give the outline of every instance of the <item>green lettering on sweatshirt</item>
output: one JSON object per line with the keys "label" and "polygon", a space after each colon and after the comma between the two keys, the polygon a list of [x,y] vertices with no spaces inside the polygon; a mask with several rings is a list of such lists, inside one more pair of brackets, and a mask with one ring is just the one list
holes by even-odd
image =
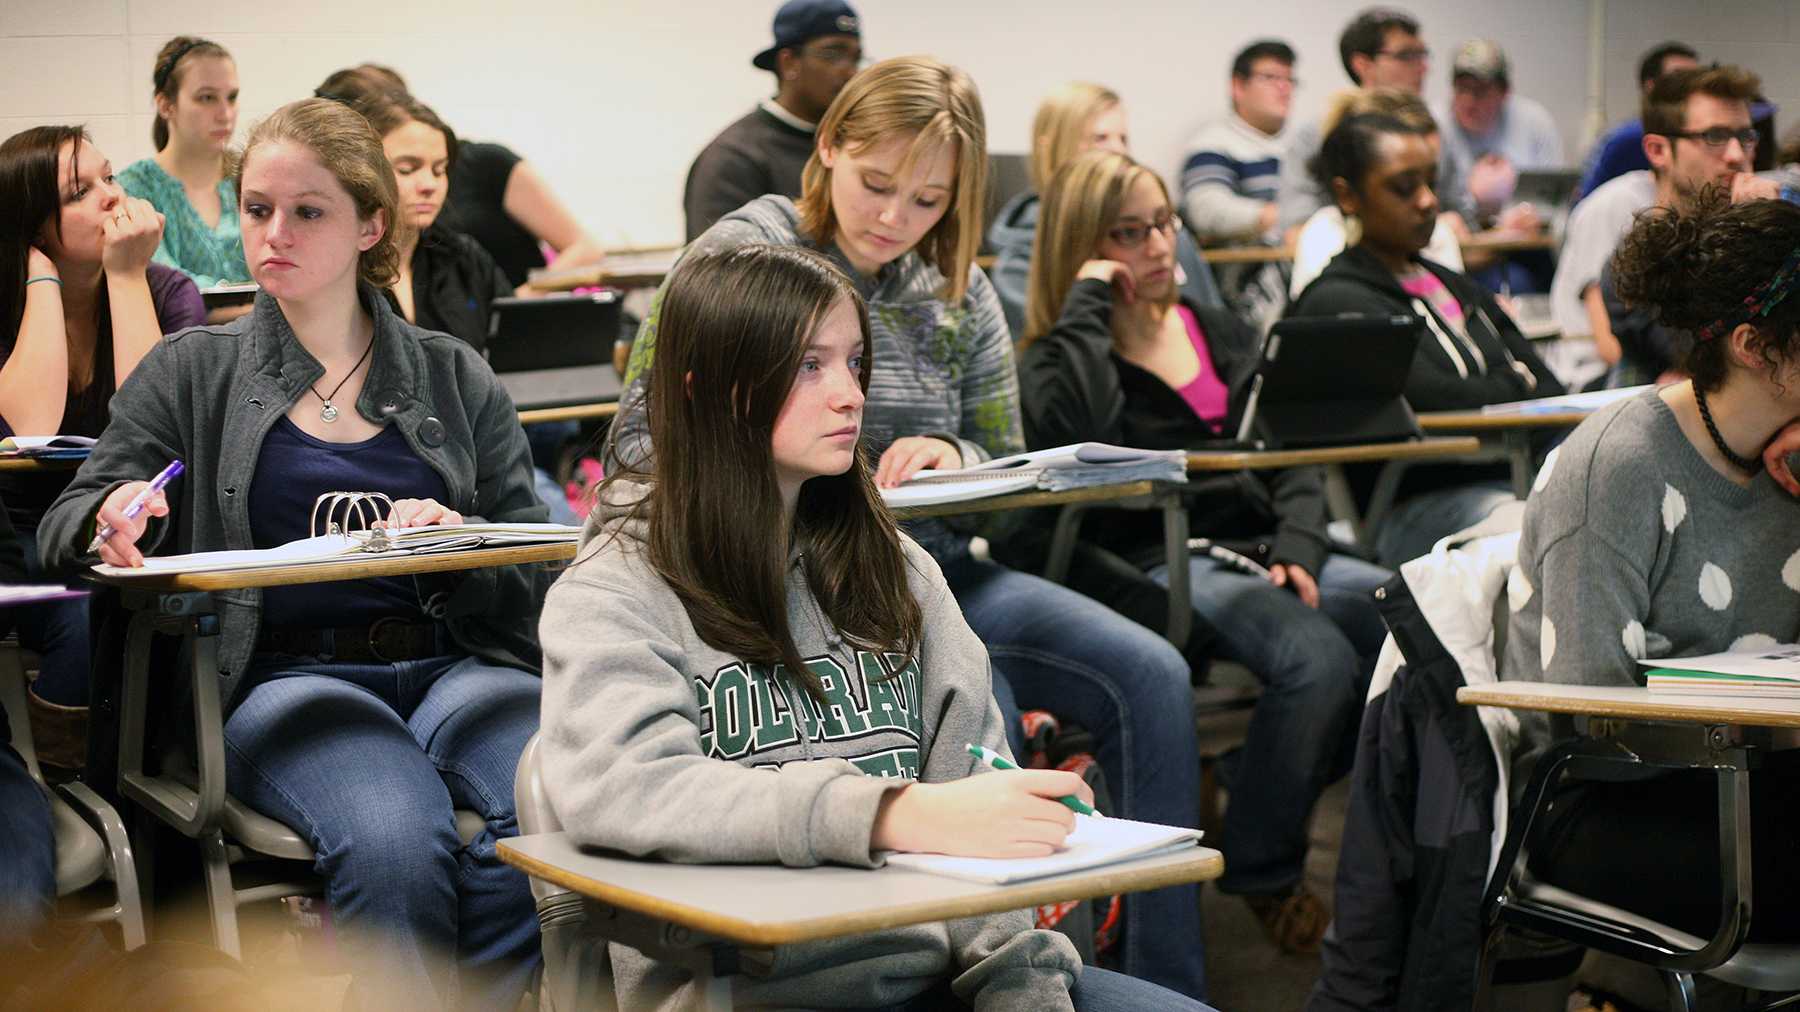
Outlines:
{"label": "green lettering on sweatshirt", "polygon": [[802,744],[802,725],[809,739],[830,746],[819,754],[845,758],[870,775],[916,777],[924,722],[920,708],[921,670],[916,660],[897,654],[878,655],[859,649],[854,670],[827,654],[807,659],[808,670],[820,681],[822,700],[807,694],[782,666],[735,662],[692,681],[700,722],[700,747],[707,756],[731,761],[748,760],[753,767],[790,761],[795,755],[770,755]]}

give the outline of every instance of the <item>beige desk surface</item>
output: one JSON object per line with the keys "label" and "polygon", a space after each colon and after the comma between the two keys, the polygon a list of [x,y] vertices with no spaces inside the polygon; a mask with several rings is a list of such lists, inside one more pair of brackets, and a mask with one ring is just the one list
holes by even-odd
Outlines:
{"label": "beige desk surface", "polygon": [[553,267],[534,269],[528,274],[528,283],[540,291],[566,291],[584,287],[603,286],[627,289],[659,286],[680,254],[683,247],[671,246],[610,251],[601,262],[572,268],[560,269]]}
{"label": "beige desk surface", "polygon": [[1439,458],[1471,455],[1480,452],[1480,441],[1474,437],[1448,437],[1409,441],[1292,450],[1195,451],[1188,454],[1188,469],[1191,473],[1284,468],[1288,467]]}
{"label": "beige desk surface", "polygon": [[1568,411],[1549,413],[1494,415],[1476,411],[1449,411],[1421,413],[1417,416],[1421,429],[1427,433],[1468,432],[1521,429],[1570,428],[1577,426],[1589,416],[1590,412]]}
{"label": "beige desk surface", "polygon": [[77,470],[85,458],[77,459],[66,458],[50,459],[19,457],[0,457],[0,472],[63,471]]}
{"label": "beige desk surface", "polygon": [[614,417],[619,409],[619,402],[611,401],[550,408],[520,410],[518,414],[521,424],[570,420],[579,420]]}
{"label": "beige desk surface", "polygon": [[1695,723],[1720,723],[1750,726],[1800,728],[1800,699],[1760,699],[1723,695],[1681,695],[1651,692],[1648,688],[1633,686],[1590,686],[1505,680],[1488,686],[1459,688],[1457,695],[1459,704],[1493,706],[1567,714]]}
{"label": "beige desk surface", "polygon": [[499,842],[500,859],[532,875],[607,904],[665,920],[740,945],[764,947],[824,939],[921,923],[1032,907],[1036,905],[1215,879],[1225,864],[1219,852],[1205,847],[1017,885],[986,885],[894,867],[871,870],[832,866],[799,869],[765,865],[686,865],[605,855],[581,850],[563,833],[524,836]]}
{"label": "beige desk surface", "polygon": [[319,564],[279,566],[212,573],[147,575],[139,577],[106,577],[90,573],[93,580],[122,588],[161,592],[212,591],[331,582],[385,576],[402,576],[528,563],[564,561],[574,558],[576,546],[573,542],[497,547],[445,553],[358,559]]}
{"label": "beige desk surface", "polygon": [[1157,484],[1148,480],[1128,483],[1080,488],[1061,491],[1046,491],[1038,490],[1012,493],[977,499],[915,507],[896,508],[892,511],[897,518],[906,519],[959,515],[1074,503],[1111,501],[1147,495],[1154,491]]}

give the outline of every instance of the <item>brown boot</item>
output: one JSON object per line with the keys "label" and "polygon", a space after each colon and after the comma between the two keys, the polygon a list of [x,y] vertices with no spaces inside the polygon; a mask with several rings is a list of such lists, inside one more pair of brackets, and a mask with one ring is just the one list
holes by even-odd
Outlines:
{"label": "brown boot", "polygon": [[85,706],[67,706],[44,701],[33,690],[28,690],[28,708],[35,751],[41,765],[69,772],[78,771],[84,767],[87,751],[90,710]]}
{"label": "brown boot", "polygon": [[1290,895],[1246,895],[1242,897],[1262,924],[1270,940],[1284,953],[1303,954],[1316,952],[1330,921],[1330,914],[1318,898],[1301,886]]}

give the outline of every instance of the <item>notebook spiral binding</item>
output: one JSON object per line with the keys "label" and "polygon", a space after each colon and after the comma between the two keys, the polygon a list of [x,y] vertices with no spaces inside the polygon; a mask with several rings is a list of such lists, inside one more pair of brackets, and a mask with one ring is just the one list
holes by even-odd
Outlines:
{"label": "notebook spiral binding", "polygon": [[388,495],[378,492],[330,492],[317,496],[309,524],[309,537],[337,534],[359,534],[370,552],[386,551],[395,546],[389,543],[387,529],[373,526],[392,515],[394,504]]}

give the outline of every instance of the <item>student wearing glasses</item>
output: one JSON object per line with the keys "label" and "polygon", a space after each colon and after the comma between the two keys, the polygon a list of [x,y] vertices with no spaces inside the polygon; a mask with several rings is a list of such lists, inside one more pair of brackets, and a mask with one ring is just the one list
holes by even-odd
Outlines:
{"label": "student wearing glasses", "polygon": [[[1345,71],[1358,89],[1395,88],[1417,95],[1423,94],[1430,52],[1422,38],[1420,23],[1409,14],[1393,8],[1377,7],[1364,10],[1344,29],[1339,40],[1340,58]],[[1327,132],[1318,119],[1296,125],[1281,161],[1278,226],[1283,232],[1304,224],[1315,211],[1332,203],[1331,194],[1312,177],[1308,166],[1317,155]],[[1447,192],[1460,192],[1460,186],[1445,186]]]}
{"label": "student wearing glasses", "polygon": [[[228,170],[229,146],[237,122],[239,89],[235,62],[224,48],[206,39],[182,36],[169,40],[160,50],[152,73],[156,114],[152,132],[157,154],[126,166],[117,177],[127,193],[147,201],[166,217],[166,226],[154,260],[187,273],[200,288],[250,281],[240,234],[235,185]],[[243,309],[233,309],[228,316],[242,315]]]}
{"label": "student wearing glasses", "polygon": [[726,214],[767,193],[798,198],[802,188],[802,172],[813,150],[815,129],[832,102],[863,63],[859,16],[844,0],[790,0],[776,13],[773,24],[774,44],[753,57],[752,65],[775,75],[778,91],[714,138],[693,161],[685,186],[686,241],[692,242]]}
{"label": "student wearing glasses", "polygon": [[[1194,610],[1218,631],[1217,653],[1247,666],[1266,686],[1232,777],[1233,792],[1221,844],[1227,859],[1221,890],[1244,897],[1282,951],[1311,951],[1323,934],[1329,916],[1301,880],[1310,812],[1323,789],[1348,771],[1364,692],[1385,632],[1370,593],[1392,574],[1328,548],[1322,476],[1314,467],[1241,473],[1197,485],[1189,506],[1192,528],[1231,548],[1236,564],[1199,551],[1189,559]],[[1157,175],[1123,155],[1091,151],[1062,168],[1048,186],[1033,259],[1031,299],[1019,373],[1027,440],[1035,448],[1089,440],[1152,448],[1186,448],[1235,431],[1258,357],[1258,337],[1228,311],[1194,304],[1175,284],[1175,238],[1181,227]],[[1098,542],[1167,580],[1161,521],[1152,514],[1113,510],[1104,522],[1088,524]]]}
{"label": "student wearing glasses", "polygon": [[[1718,186],[1737,199],[1777,196],[1779,185],[1750,174],[1758,142],[1749,105],[1761,86],[1758,76],[1735,65],[1675,70],[1656,79],[1642,103],[1643,145],[1654,187],[1653,207],[1686,210],[1703,187]],[[1580,287],[1580,301],[1601,358],[1612,367],[1608,385],[1623,386],[1677,380],[1687,337],[1660,322],[1650,310],[1622,302],[1616,290],[1609,255],[1631,223],[1608,214],[1605,186],[1571,215],[1565,253],[1552,294],[1573,292],[1578,271],[1592,271],[1592,280]]]}

